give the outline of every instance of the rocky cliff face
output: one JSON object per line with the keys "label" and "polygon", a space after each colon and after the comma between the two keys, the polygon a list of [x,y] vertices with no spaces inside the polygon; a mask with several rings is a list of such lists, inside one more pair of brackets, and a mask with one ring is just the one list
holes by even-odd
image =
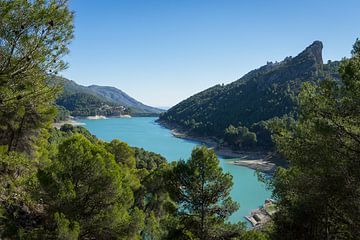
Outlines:
{"label": "rocky cliff face", "polygon": [[314,82],[324,78],[325,74],[323,66],[322,53],[323,44],[320,41],[316,41],[295,57],[287,57],[282,62],[270,63],[250,72],[231,84],[223,86],[218,85],[201,92],[181,102],[160,116],[160,120],[177,125],[196,135],[222,136],[225,130],[230,124],[236,126],[240,125],[245,126],[251,129],[258,123],[269,119],[296,111],[296,103],[294,100],[300,90],[303,83],[309,81]]}
{"label": "rocky cliff face", "polygon": [[304,56],[309,56],[315,61],[315,65],[319,67],[320,68],[322,68],[323,62],[322,53],[323,45],[321,41],[314,41],[311,45],[306,48],[303,52],[299,54],[299,56],[306,55]]}

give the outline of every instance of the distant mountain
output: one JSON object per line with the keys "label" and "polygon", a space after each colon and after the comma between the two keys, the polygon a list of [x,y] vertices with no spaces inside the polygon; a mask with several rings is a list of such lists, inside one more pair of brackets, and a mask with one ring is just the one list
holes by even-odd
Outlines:
{"label": "distant mountain", "polygon": [[190,135],[214,137],[220,141],[237,148],[247,146],[267,146],[271,144],[269,136],[264,128],[264,121],[277,117],[296,112],[296,97],[300,90],[302,84],[307,81],[316,82],[328,76],[336,77],[338,62],[331,62],[323,65],[322,54],[323,45],[320,41],[316,41],[295,57],[287,57],[281,62],[268,62],[267,65],[261,67],[248,73],[236,81],[227,85],[217,85],[192,96],[176,105],[164,113],[160,115],[159,121],[167,125],[179,128]]}
{"label": "distant mountain", "polygon": [[164,112],[164,110],[157,108],[145,105],[142,103],[129,96],[129,95],[122,91],[114,87],[92,85],[88,87],[88,88],[99,95],[105,98],[107,101],[115,103],[119,103],[124,106],[129,107],[139,112],[148,113],[154,113],[158,114],[162,112]]}
{"label": "distant mountain", "polygon": [[92,85],[90,86],[82,86],[71,80],[65,79],[67,78],[54,77],[52,82],[60,83],[63,87],[63,92],[58,98],[56,102],[59,105],[70,111],[74,116],[84,116],[95,115],[97,114],[110,116],[114,115],[127,114],[138,116],[155,116],[160,114],[163,110],[145,105],[131,97],[124,92],[114,87]]}

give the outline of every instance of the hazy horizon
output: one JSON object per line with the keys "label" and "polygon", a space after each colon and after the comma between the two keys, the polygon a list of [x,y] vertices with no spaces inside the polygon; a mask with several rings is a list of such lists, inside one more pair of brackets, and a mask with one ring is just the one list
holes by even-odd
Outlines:
{"label": "hazy horizon", "polygon": [[328,60],[337,60],[350,55],[351,47],[360,32],[354,22],[360,22],[360,15],[356,13],[360,6],[360,1],[350,0],[347,5],[340,2],[316,1],[307,0],[299,2],[276,1],[272,2],[261,0],[245,3],[237,1],[158,1],[154,2],[125,0],[121,1],[110,0],[104,1],[80,1],[70,0],[70,7],[75,13],[75,38],[70,47],[71,52],[66,58],[70,68],[61,74],[65,77],[85,86],[94,84],[112,86],[120,89],[145,104],[157,107],[169,107],[188,97],[213,85],[232,82],[248,72],[263,65],[268,61],[280,61],[289,56],[295,56],[314,41],[319,40],[324,43],[323,55],[324,63]]}

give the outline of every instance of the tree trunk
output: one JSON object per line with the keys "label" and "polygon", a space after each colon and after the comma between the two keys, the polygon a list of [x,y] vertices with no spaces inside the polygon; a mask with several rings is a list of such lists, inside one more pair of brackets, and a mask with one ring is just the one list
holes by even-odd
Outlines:
{"label": "tree trunk", "polygon": [[201,186],[201,221],[201,240],[206,240],[205,227],[205,211],[204,200],[205,202],[204,196],[205,198],[204,194],[205,178],[205,167],[203,162],[202,161],[201,172],[202,183]]}
{"label": "tree trunk", "polygon": [[23,129],[23,127],[25,119],[26,113],[25,113],[22,118],[21,121],[20,125],[17,131],[16,138],[14,146],[14,150],[16,150],[17,149],[20,136]]}

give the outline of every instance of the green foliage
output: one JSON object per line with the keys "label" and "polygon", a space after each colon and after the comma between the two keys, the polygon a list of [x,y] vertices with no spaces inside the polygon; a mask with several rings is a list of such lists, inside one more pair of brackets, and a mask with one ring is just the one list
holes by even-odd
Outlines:
{"label": "green foliage", "polygon": [[56,122],[65,121],[67,117],[71,115],[69,111],[65,108],[62,106],[57,106],[57,114],[54,120]]}
{"label": "green foliage", "polygon": [[73,81],[63,78],[52,76],[51,81],[54,82],[61,82],[63,86],[63,92],[59,97],[56,102],[70,111],[73,116],[86,116],[100,114],[98,115],[114,116],[118,116],[121,114],[130,114],[133,116],[157,116],[163,110],[144,105],[120,90],[113,87],[100,86],[92,85],[87,87],[77,84]]}
{"label": "green foliage", "polygon": [[176,205],[171,198],[168,192],[168,178],[169,174],[172,170],[172,167],[167,163],[165,158],[158,154],[150,152],[148,152],[141,148],[132,148],[135,150],[136,166],[138,170],[137,174],[141,182],[140,188],[135,191],[135,206],[143,210],[145,214],[145,227],[142,231],[141,235],[143,239],[161,239],[167,236],[169,226],[165,225],[164,222],[169,222],[169,218],[173,216],[176,210]]}
{"label": "green foliage", "polygon": [[[94,143],[98,143],[96,142],[100,141],[85,128],[81,126],[74,126],[70,124],[65,124],[60,128],[60,132],[55,129],[50,130],[52,131],[56,131],[65,137],[68,137],[78,133],[87,138],[90,142]],[[50,141],[53,139],[49,139]]]}
{"label": "green foliage", "polygon": [[118,116],[121,114],[128,114],[129,112],[124,110],[120,105],[108,102],[103,100],[96,96],[90,94],[82,93],[76,93],[71,95],[63,94],[57,99],[56,103],[61,106],[68,110],[72,115],[77,116],[105,115],[108,116]]}
{"label": "green foliage", "polygon": [[161,165],[166,163],[166,159],[162,156],[159,154],[147,151],[146,151],[142,148],[138,148],[134,147],[134,155],[136,159],[136,167],[139,169],[144,169],[151,170],[159,168]]}
{"label": "green foliage", "polygon": [[304,82],[316,82],[320,79],[324,79],[328,75],[338,77],[335,63],[328,64],[331,66],[323,65],[322,61],[321,52],[322,46],[321,42],[315,42],[297,56],[293,58],[290,57],[279,63],[271,63],[250,72],[238,80],[227,85],[217,85],[201,92],[181,102],[167,111],[166,113],[160,115],[160,120],[186,131],[189,134],[203,136],[210,136],[220,140],[226,138],[228,143],[233,147],[245,147],[237,142],[240,140],[236,137],[226,136],[226,129],[231,125],[245,127],[251,132],[256,134],[256,145],[254,142],[255,137],[253,134],[249,135],[249,141],[251,142],[248,147],[258,147],[267,148],[272,147],[270,133],[267,129],[262,127],[264,122],[275,117],[280,117],[286,114],[296,116],[298,103],[296,99],[301,87]]}
{"label": "green foliage", "polygon": [[[68,52],[67,46],[73,36],[72,15],[65,0],[0,0],[0,193],[0,238],[5,239],[204,239],[267,239],[267,234],[254,231],[245,231],[242,223],[230,224],[227,219],[239,207],[229,196],[232,185],[231,175],[222,172],[214,152],[203,147],[194,149],[190,160],[169,164],[161,155],[130,147],[125,143],[115,139],[109,143],[99,140],[84,128],[65,125],[60,129],[48,129],[55,115],[54,101],[59,91],[56,74],[67,66],[60,58]],[[357,239],[360,234],[360,174],[359,158],[360,148],[360,41],[354,44],[351,59],[344,60],[342,64],[331,62],[322,66],[320,43],[316,42],[295,58],[287,58],[281,63],[272,63],[251,72],[232,84],[213,87],[192,97],[169,110],[161,119],[181,127],[193,134],[218,137],[234,148],[261,146],[271,147],[268,128],[271,127],[278,150],[290,163],[290,169],[279,168],[271,184],[277,203],[278,211],[274,216],[271,235],[272,239]],[[102,96],[80,92],[65,93],[58,101],[67,108],[59,108],[57,120],[63,120],[69,109],[78,115],[115,114],[124,110],[109,100],[112,90]],[[336,79],[340,68],[341,81],[323,80],[326,75]],[[303,84],[298,100],[297,94]]]}
{"label": "green foliage", "polygon": [[31,200],[31,191],[35,181],[35,172],[36,166],[34,162],[30,161],[28,157],[23,154],[15,152],[7,153],[6,147],[1,147],[0,150],[0,201],[1,205],[0,210],[1,210],[0,225],[0,238],[14,238],[19,234],[19,230],[26,226],[28,220],[34,221],[38,215],[36,212],[32,211],[29,207],[33,207]]}
{"label": "green foliage", "polygon": [[[141,229],[141,236],[150,239],[158,239],[167,235],[167,227],[159,222],[164,221],[175,211],[176,207],[170,198],[166,186],[166,178],[167,172],[172,170],[168,165],[165,158],[160,155],[137,148],[131,148],[125,143],[118,140],[114,140],[109,143],[102,142],[93,136],[83,127],[75,127],[71,125],[63,125],[60,130],[52,129],[49,138],[49,145],[52,152],[51,156],[57,156],[57,145],[65,141],[70,137],[74,136],[74,134],[79,133],[85,137],[94,144],[104,147],[107,152],[112,154],[121,168],[127,171],[122,171],[124,175],[123,184],[130,187],[134,195],[134,199],[133,204],[128,211],[131,216],[134,216],[129,224],[129,228],[122,230],[129,234],[133,234],[130,230],[137,230]],[[52,230],[51,234],[55,234],[56,230]],[[134,162],[134,161],[136,161],[136,168]]]}
{"label": "green foliage", "polygon": [[136,166],[136,162],[134,154],[135,154],[133,149],[126,143],[116,139],[112,141],[108,144],[107,145],[107,150],[113,154],[117,163],[122,164],[130,168],[135,168]]}
{"label": "green foliage", "polygon": [[71,223],[68,219],[66,219],[64,214],[55,213],[54,218],[57,227],[56,231],[57,233],[56,234],[58,239],[71,240],[75,240],[79,238],[80,231],[80,227],[78,223],[78,222]]}
{"label": "green foliage", "polygon": [[147,219],[144,230],[142,235],[143,239],[153,240],[157,239],[161,239],[162,233],[162,231],[159,222],[152,211],[150,214],[148,218]]}
{"label": "green foliage", "polygon": [[351,52],[353,56],[359,55],[360,51],[360,40],[358,37],[353,46],[353,50]]}
{"label": "green foliage", "polygon": [[[44,193],[43,198],[47,203],[50,213],[61,213],[71,222],[78,222],[80,226],[80,236],[87,236],[92,238],[111,239],[116,239],[120,237],[133,237],[125,235],[133,217],[138,217],[129,215],[129,210],[132,204],[133,199],[133,195],[126,179],[128,173],[126,168],[121,168],[116,163],[113,156],[100,146],[91,143],[84,137],[80,135],[74,135],[63,142],[59,147],[59,152],[56,161],[50,166],[44,170],[39,172],[39,179]],[[137,232],[132,229],[132,234],[137,234]]]}
{"label": "green foliage", "polygon": [[231,175],[227,173],[223,173],[219,165],[219,161],[213,150],[209,150],[205,147],[198,147],[193,150],[191,158],[186,162],[180,160],[174,170],[171,186],[173,186],[174,198],[179,205],[178,212],[182,229],[182,233],[186,235],[187,231],[191,233],[193,239],[230,239],[239,236],[242,230],[242,225],[233,225],[225,223],[229,216],[239,208],[238,204],[233,201],[229,195],[233,183]]}
{"label": "green foliage", "polygon": [[[119,90],[92,86],[98,94],[80,91],[66,92],[57,101],[61,106],[55,106],[54,102],[59,93],[61,79],[55,75],[67,66],[61,59],[68,51],[67,46],[73,36],[73,13],[68,9],[66,0],[36,0],[32,1],[18,0],[0,0],[0,50],[1,54],[0,65],[0,238],[11,239],[174,239],[177,232],[183,233],[177,238],[190,239],[198,238],[199,231],[190,225],[191,221],[182,214],[176,213],[179,208],[169,191],[169,181],[174,175],[174,165],[169,165],[161,155],[130,147],[125,143],[115,139],[108,144],[98,139],[84,128],[64,124],[60,130],[49,128],[58,108],[56,121],[64,120],[70,113],[78,115],[92,115],[96,114],[115,115],[132,111],[136,113],[152,114],[161,110],[142,105]],[[206,164],[210,164],[207,177],[211,194],[219,196],[209,202],[204,212],[202,234],[205,228],[209,228],[205,233],[229,239],[238,235],[242,225],[234,225],[223,222],[237,207],[228,196],[231,183],[230,175],[221,173],[217,165],[218,161],[213,153],[206,153]],[[134,107],[125,109],[117,103],[110,101],[113,97],[112,92],[117,92],[116,98],[124,97],[131,101]],[[193,174],[197,174],[198,167],[190,164],[188,169]],[[196,214],[200,211],[196,202],[193,219],[199,220]],[[183,219],[187,219],[187,230],[181,230]],[[194,151],[195,162],[200,160]],[[178,195],[178,203],[185,203]],[[211,178],[211,174],[220,179]]]}
{"label": "green foliage", "polygon": [[26,196],[20,196],[21,192],[23,192],[18,190],[27,186],[27,182],[32,176],[35,168],[35,164],[29,160],[29,158],[23,154],[15,152],[12,152],[7,154],[4,147],[0,147],[0,164],[1,168],[0,183],[0,191],[1,199],[9,201],[13,200],[13,194],[17,195],[19,199],[24,199]]}
{"label": "green foliage", "polygon": [[243,127],[241,126],[235,127],[231,125],[225,129],[224,140],[231,146],[235,148],[248,147],[252,147],[256,145],[257,141],[256,134],[252,132],[249,131],[247,127]]}
{"label": "green foliage", "polygon": [[78,133],[87,138],[90,142],[95,143],[99,143],[99,140],[86,129],[85,128],[80,126],[76,126],[76,127],[70,124],[65,124],[59,129],[61,130],[54,128],[48,130],[47,142],[45,144],[44,143],[42,148],[43,152],[41,157],[45,159],[44,160],[43,162],[50,161],[55,158],[58,152],[58,146],[61,142],[77,133]]}
{"label": "green foliage", "polygon": [[311,84],[305,84],[299,96],[300,107],[299,118],[297,122],[279,121],[272,123],[272,127],[276,144],[279,151],[285,158],[289,160],[290,168],[278,170],[272,182],[274,190],[274,195],[278,200],[279,211],[275,215],[274,221],[275,225],[273,239],[358,239],[360,226],[359,216],[360,212],[360,168],[358,162],[360,150],[360,106],[359,102],[360,96],[360,54],[357,41],[354,48],[352,59],[344,60],[340,66],[341,82],[329,79],[322,81],[318,86]]}
{"label": "green foliage", "polygon": [[269,239],[266,235],[258,231],[247,231],[243,233],[239,239],[240,240],[265,240]]}
{"label": "green foliage", "polygon": [[72,14],[69,10],[65,1],[57,1],[53,0],[45,1],[40,0],[32,1],[15,0],[11,1],[0,0],[0,17],[1,21],[0,36],[0,50],[1,54],[0,65],[0,145],[7,145],[9,151],[16,150],[30,152],[36,136],[40,129],[49,125],[55,114],[55,109],[52,104],[58,92],[58,86],[50,86],[47,82],[47,73],[62,71],[66,66],[60,58],[68,52],[67,46],[73,36]]}

